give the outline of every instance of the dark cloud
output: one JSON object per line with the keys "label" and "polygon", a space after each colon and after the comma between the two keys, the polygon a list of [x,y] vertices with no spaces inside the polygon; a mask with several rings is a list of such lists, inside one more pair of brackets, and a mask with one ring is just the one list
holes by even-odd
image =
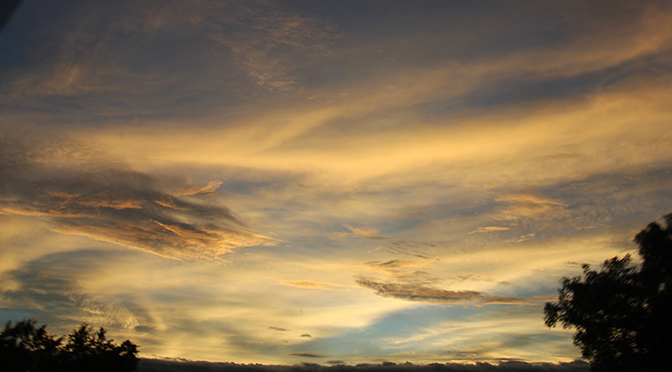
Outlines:
{"label": "dark cloud", "polygon": [[304,363],[291,366],[283,365],[242,364],[230,363],[215,363],[196,361],[183,361],[152,359],[142,359],[138,366],[137,372],[205,372],[224,371],[235,372],[239,371],[262,372],[290,372],[294,371],[339,372],[393,371],[424,372],[442,371],[449,372],[472,372],[491,371],[514,372],[587,372],[591,370],[588,363],[579,360],[567,363],[552,364],[548,363],[538,363],[532,364],[520,361],[502,361],[495,365],[488,363],[463,364],[451,363],[442,364],[436,363],[425,365],[417,365],[409,363],[399,364],[388,362],[380,364],[368,364],[346,365],[340,360],[326,362],[334,366],[323,366],[312,363]]}
{"label": "dark cloud", "polygon": [[385,283],[365,278],[360,278],[356,281],[361,286],[375,290],[379,296],[395,298],[409,301],[446,304],[452,304],[467,303],[479,305],[494,304],[525,304],[530,302],[524,299],[512,297],[496,296],[489,296],[477,291],[452,291],[435,288],[419,284]]}
{"label": "dark cloud", "polygon": [[[3,98],[0,106],[7,110],[33,111],[36,106],[49,107],[51,122],[62,113],[67,112],[66,122],[95,120],[103,126],[112,117],[127,120],[135,118],[174,118],[188,111],[190,120],[226,103],[236,105],[248,95],[240,91],[285,90],[295,87],[298,73],[308,66],[319,66],[338,36],[337,28],[325,20],[266,1],[230,2],[203,0],[164,2],[122,0],[113,5],[102,2],[65,1],[55,5],[45,1],[27,2],[17,14],[19,27],[15,29],[14,40],[1,40],[14,50],[13,58],[0,59],[0,94]],[[192,60],[199,60],[197,68]]]}
{"label": "dark cloud", "polygon": [[277,327],[272,326],[270,327],[269,328],[269,329],[277,331],[286,331],[288,330],[283,328]]}
{"label": "dark cloud", "polygon": [[391,260],[383,262],[377,261],[367,262],[366,264],[373,267],[386,268],[393,268],[404,267],[407,261],[396,259],[392,260]]}
{"label": "dark cloud", "polygon": [[314,358],[324,358],[328,356],[318,354],[310,353],[292,353],[288,355],[296,356]]}
{"label": "dark cloud", "polygon": [[26,215],[49,217],[55,231],[86,236],[152,252],[163,256],[177,258],[211,258],[239,247],[258,244],[262,240],[245,230],[245,226],[225,206],[217,205],[215,198],[218,182],[199,188],[182,179],[162,179],[126,168],[123,164],[111,162],[104,153],[93,151],[83,145],[67,139],[25,131],[10,134],[10,128],[0,128],[0,213],[11,215]]}
{"label": "dark cloud", "polygon": [[305,333],[307,334],[303,334],[299,337],[306,337],[311,338],[312,336],[312,335]]}

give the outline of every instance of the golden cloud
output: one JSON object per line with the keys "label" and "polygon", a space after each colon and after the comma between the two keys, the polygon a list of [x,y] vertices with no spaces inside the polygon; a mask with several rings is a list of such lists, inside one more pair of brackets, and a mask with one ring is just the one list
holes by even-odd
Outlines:
{"label": "golden cloud", "polygon": [[277,280],[278,283],[289,286],[298,288],[309,289],[325,290],[330,291],[350,291],[354,286],[334,283],[325,282],[317,281],[293,280]]}

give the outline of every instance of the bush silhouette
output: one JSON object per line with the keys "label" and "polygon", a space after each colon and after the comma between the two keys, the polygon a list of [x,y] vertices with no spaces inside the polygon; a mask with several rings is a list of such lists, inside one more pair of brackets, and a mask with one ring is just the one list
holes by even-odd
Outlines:
{"label": "bush silhouette", "polygon": [[616,257],[605,261],[599,271],[591,270],[589,265],[583,265],[583,276],[561,279],[562,286],[559,290],[559,301],[546,303],[544,310],[546,326],[553,327],[559,322],[566,328],[575,326],[574,344],[581,348],[583,357],[590,360],[592,371],[661,371],[666,369],[666,359],[672,352],[670,337],[672,333],[672,213],[665,216],[665,227],[653,222],[636,236],[635,241],[639,247],[638,252],[643,260],[639,267],[632,265],[630,256]]}
{"label": "bush silhouette", "polygon": [[105,329],[101,327],[96,333],[88,324],[83,324],[67,336],[67,343],[63,344],[64,337],[58,338],[46,331],[46,324],[37,328],[35,320],[23,320],[14,325],[10,322],[6,323],[5,328],[0,335],[0,369],[9,372],[76,372],[85,371],[116,372],[135,371],[138,361],[138,346],[127,340],[118,345],[114,344],[112,339],[107,340]]}

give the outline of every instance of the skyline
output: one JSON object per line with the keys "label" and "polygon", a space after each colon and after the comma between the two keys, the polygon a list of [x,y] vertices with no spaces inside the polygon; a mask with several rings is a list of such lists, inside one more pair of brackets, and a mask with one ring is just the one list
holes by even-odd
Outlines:
{"label": "skyline", "polygon": [[242,363],[289,364],[481,362],[569,362],[581,356],[571,342],[572,329],[545,328],[542,305],[557,298],[560,277],[580,274],[582,262],[596,266],[610,257],[635,252],[634,235],[672,209],[672,133],[672,8],[663,1],[522,2],[284,1],[115,1],[24,1],[0,34],[0,319],[16,321],[28,316],[48,325],[51,332],[64,335],[83,321],[141,345],[140,356]]}

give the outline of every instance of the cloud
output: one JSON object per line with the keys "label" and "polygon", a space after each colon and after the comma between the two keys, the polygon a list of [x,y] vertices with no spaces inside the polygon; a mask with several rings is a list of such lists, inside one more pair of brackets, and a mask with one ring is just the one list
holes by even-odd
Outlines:
{"label": "cloud", "polygon": [[490,275],[475,274],[471,274],[469,275],[460,275],[453,277],[454,280],[459,281],[485,281],[490,282],[494,281],[494,277]]}
{"label": "cloud", "polygon": [[163,179],[129,169],[120,164],[107,160],[104,153],[90,150],[82,144],[51,134],[41,135],[28,131],[11,134],[10,128],[0,128],[0,147],[0,213],[10,215],[24,215],[50,218],[54,231],[66,234],[82,235],[174,258],[213,258],[239,247],[262,244],[265,239],[246,230],[246,226],[226,207],[218,204],[214,196],[219,183],[214,181],[200,189],[181,179]]}
{"label": "cloud", "polygon": [[[543,196],[526,194],[512,194],[496,199],[496,201],[504,203],[508,205],[508,209],[503,213],[517,217],[533,217],[542,214],[556,214],[561,210],[568,206],[567,205],[559,201],[548,198]],[[485,229],[506,229],[493,227],[491,228],[482,228]]]}
{"label": "cloud", "polygon": [[[79,273],[95,265],[98,260],[110,258],[109,253],[89,250],[46,255],[36,260],[32,260],[19,269],[3,273],[0,281],[12,284],[11,288],[3,288],[0,297],[4,308],[30,308],[34,317],[46,316],[52,318],[51,325],[69,324],[69,320],[83,321],[128,329],[132,329],[148,320],[136,305],[130,301],[120,301],[107,295],[90,291],[78,283],[73,273]],[[64,267],[59,264],[65,260],[70,266]]]}
{"label": "cloud", "polygon": [[[14,50],[25,61],[18,66],[4,60],[0,75],[3,112],[24,122],[29,117],[49,118],[50,124],[59,121],[72,125],[78,123],[91,129],[92,122],[105,124],[162,118],[169,121],[187,117],[193,127],[197,118],[219,110],[223,106],[236,107],[248,98],[269,92],[303,91],[299,84],[301,72],[308,66],[316,69],[330,52],[339,34],[335,27],[325,19],[289,9],[286,5],[267,1],[229,2],[202,0],[165,2],[121,0],[113,4],[87,2],[56,4],[41,3],[23,4],[22,15],[37,26],[19,33],[18,43],[27,47]],[[66,101],[78,103],[65,108],[62,103]]]}
{"label": "cloud", "polygon": [[420,302],[446,304],[470,304],[474,305],[505,304],[530,304],[529,300],[514,297],[494,296],[489,296],[477,291],[450,291],[417,284],[385,283],[363,278],[358,278],[357,283],[363,287],[375,290],[377,295],[409,301]]}
{"label": "cloud", "polygon": [[354,234],[359,235],[366,236],[370,236],[374,235],[378,233],[378,229],[362,228],[358,228],[348,225],[343,225],[347,228]]}
{"label": "cloud", "polygon": [[288,355],[296,356],[314,358],[325,358],[328,356],[324,355],[317,354],[311,353],[292,353]]}
{"label": "cloud", "polygon": [[393,259],[395,260],[383,261],[385,262],[377,261],[368,262],[364,265],[374,268],[388,269],[389,268],[399,268],[418,267],[423,265],[416,262],[409,260],[405,260]]}
{"label": "cloud", "polygon": [[365,228],[359,228],[344,224],[343,226],[347,228],[351,232],[338,232],[334,234],[336,235],[346,237],[354,235],[355,236],[361,236],[366,237],[371,239],[382,240],[387,238],[376,235],[379,231],[377,229]]}
{"label": "cloud", "polygon": [[293,287],[307,289],[315,289],[333,291],[345,291],[350,290],[353,286],[334,283],[314,281],[290,280],[276,280],[281,284]]}
{"label": "cloud", "polygon": [[380,274],[386,275],[390,278],[397,280],[411,281],[417,284],[421,282],[427,284],[437,279],[429,277],[425,271],[421,270],[421,268],[426,267],[438,260],[436,259],[406,260],[398,259],[391,259],[393,260],[379,261],[372,261],[359,265],[353,265],[357,268],[362,268]]}
{"label": "cloud", "polygon": [[287,329],[278,327],[270,326],[272,327],[268,327],[269,329],[277,331],[281,331],[282,332],[287,331]]}
{"label": "cloud", "polygon": [[501,231],[506,231],[511,229],[507,227],[491,226],[487,226],[485,227],[479,227],[475,230],[469,232],[469,234],[478,233],[494,232]]}
{"label": "cloud", "polygon": [[237,62],[259,86],[268,90],[287,91],[297,84],[291,71],[297,61],[298,54],[305,60],[328,53],[333,42],[339,35],[336,27],[325,20],[312,16],[308,16],[285,9],[268,2],[246,2],[243,7],[234,2],[223,7],[213,7],[219,17],[209,21],[210,38],[229,48],[233,53]]}
{"label": "cloud", "polygon": [[384,247],[391,253],[400,254],[419,258],[424,259],[432,259],[425,250],[428,249],[433,249],[437,247],[437,244],[430,242],[399,240],[389,243]]}

